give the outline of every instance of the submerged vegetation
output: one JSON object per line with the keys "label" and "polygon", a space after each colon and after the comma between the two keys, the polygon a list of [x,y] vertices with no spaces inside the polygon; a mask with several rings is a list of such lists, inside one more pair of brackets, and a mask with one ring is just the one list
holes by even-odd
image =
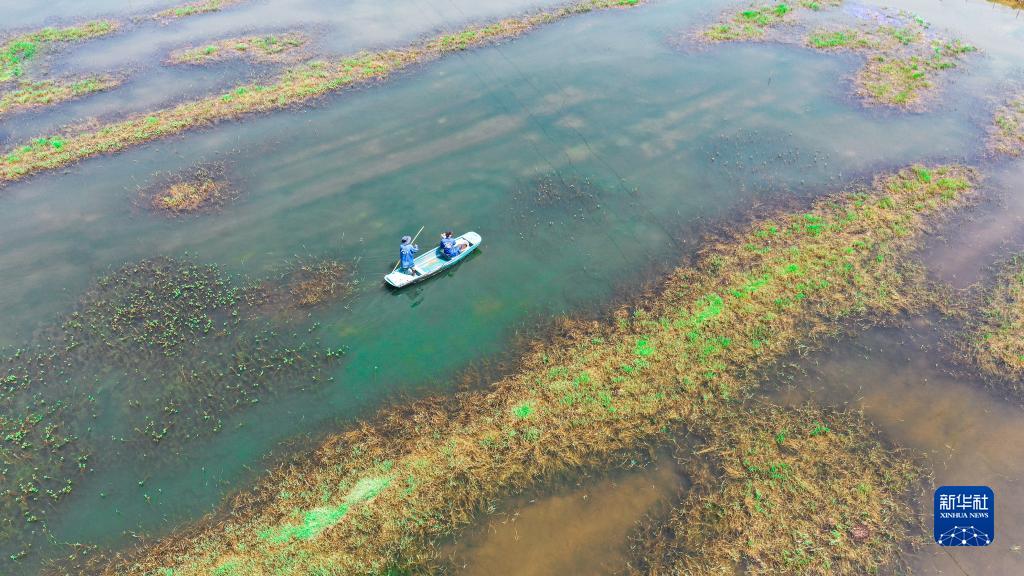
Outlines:
{"label": "submerged vegetation", "polygon": [[50,44],[72,42],[94,38],[110,34],[117,30],[118,23],[108,20],[97,20],[84,23],[80,25],[62,28],[47,28],[13,37],[0,46],[0,84],[23,75],[26,63],[35,58],[43,48]]}
{"label": "submerged vegetation", "polygon": [[1024,377],[1024,255],[1017,255],[1008,262],[997,278],[996,285],[988,296],[982,311],[983,318],[980,325],[975,329],[971,346],[971,352],[979,366],[990,375],[1011,382],[1016,392],[1022,392],[1021,382]]}
{"label": "submerged vegetation", "polygon": [[173,175],[144,190],[143,194],[153,209],[173,215],[191,214],[218,210],[238,195],[237,191],[232,188],[226,178],[224,165],[220,164],[204,164],[186,172]]}
{"label": "submerged vegetation", "polygon": [[287,279],[286,284],[296,306],[302,308],[307,308],[324,304],[350,292],[352,288],[347,267],[343,264],[335,260],[319,260],[315,261],[298,261],[294,266]]}
{"label": "submerged vegetation", "polygon": [[110,76],[92,76],[79,79],[71,80],[22,81],[12,90],[0,93],[0,116],[10,113],[66,102],[89,94],[111,89],[121,84],[121,79]]}
{"label": "submerged vegetation", "polygon": [[914,514],[904,498],[922,473],[899,452],[878,442],[863,416],[855,413],[759,406],[726,412],[702,427],[708,439],[695,451],[710,455],[714,466],[720,471],[719,486],[695,485],[663,526],[643,545],[636,574],[685,574],[693,576],[734,573],[736,565],[746,574],[877,574],[880,568],[897,563],[899,547],[913,529]]}
{"label": "submerged vegetation", "polygon": [[128,265],[97,281],[72,312],[34,345],[13,351],[0,359],[0,518],[0,539],[24,547],[11,560],[27,555],[34,534],[45,534],[48,517],[57,513],[55,506],[73,491],[79,479],[94,470],[115,464],[117,451],[126,446],[156,459],[181,452],[184,442],[221,431],[226,413],[253,406],[277,391],[311,387],[330,377],[323,370],[344,351],[325,348],[312,336],[285,335],[289,325],[270,320],[264,310],[268,283],[241,283],[212,266],[159,258]]}
{"label": "submerged vegetation", "polygon": [[858,93],[868,101],[889,106],[907,108],[918,104],[926,92],[934,87],[936,74],[956,67],[965,54],[975,51],[974,47],[959,40],[934,37],[927,34],[928,24],[920,18],[906,17],[889,24],[858,28],[854,27],[813,32],[806,39],[807,45],[820,50],[852,50],[867,54],[867,63],[858,73],[855,81]]}
{"label": "submerged vegetation", "polygon": [[164,10],[155,14],[154,18],[159,19],[173,19],[219,11],[224,8],[241,2],[244,0],[200,0]]}
{"label": "submerged vegetation", "polygon": [[989,137],[989,147],[994,153],[1015,156],[1024,155],[1024,94],[1017,94],[1009,99],[1005,104],[998,108],[995,114]]}
{"label": "submerged vegetation", "polygon": [[302,53],[299,49],[308,42],[302,34],[290,33],[281,35],[267,35],[231,38],[203,46],[173,52],[170,56],[169,61],[176,64],[200,64],[233,58],[248,58],[258,61],[282,61],[298,57]]}
{"label": "submerged vegetation", "polygon": [[[735,401],[757,385],[756,370],[839,329],[838,322],[851,317],[869,321],[923,307],[919,271],[905,260],[933,219],[965,203],[973,191],[974,174],[964,167],[915,167],[877,179],[871,189],[825,198],[805,212],[781,214],[754,223],[732,241],[708,250],[697,268],[676,270],[657,297],[631,313],[619,312],[613,325],[567,325],[567,336],[543,346],[525,358],[520,371],[499,381],[488,391],[430,400],[383,412],[376,421],[328,438],[315,453],[272,472],[254,491],[238,496],[227,513],[136,551],[88,567],[106,574],[279,574],[377,574],[430,561],[430,542],[465,525],[487,502],[553,474],[600,463],[617,452],[661,439],[678,425],[702,435],[710,432],[721,413],[736,409]],[[808,455],[792,458],[802,468],[823,451],[793,426],[794,441],[783,450],[807,445]],[[832,528],[849,521],[850,538],[862,533],[856,518],[835,518]],[[875,482],[877,471],[856,469],[864,482]],[[881,541],[865,549],[873,553],[887,550]],[[889,490],[889,484],[872,484],[872,489]]]}
{"label": "submerged vegetation", "polygon": [[405,49],[360,54],[337,62],[310,61],[287,70],[279,80],[270,84],[253,83],[237,87],[221,95],[189,102],[105,125],[101,128],[57,136],[41,137],[0,154],[0,183],[16,180],[36,172],[58,168],[95,155],[117,152],[125,148],[183,132],[190,129],[253,113],[280,109],[310,101],[325,94],[357,84],[383,79],[395,71],[451,53],[517,36],[535,27],[573,15],[603,9],[628,7],[640,4],[639,0],[586,0],[566,7],[503,20],[491,25],[474,27],[452,34],[446,34]]}

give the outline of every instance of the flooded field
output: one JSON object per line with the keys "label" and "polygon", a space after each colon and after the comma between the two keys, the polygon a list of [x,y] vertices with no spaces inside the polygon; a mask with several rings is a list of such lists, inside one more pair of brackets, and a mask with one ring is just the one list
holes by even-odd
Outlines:
{"label": "flooded field", "polygon": [[[0,527],[0,573],[30,573],[75,551],[115,552],[182,529],[329,438],[386,407],[482,389],[515,370],[528,342],[547,339],[562,317],[603,321],[622,304],[633,305],[706,247],[733,240],[742,225],[784,211],[800,213],[816,198],[870,185],[874,177],[914,164],[967,164],[981,175],[972,206],[933,229],[918,256],[928,278],[969,299],[992,288],[998,265],[1024,248],[1024,162],[1015,151],[1014,99],[1024,88],[1024,15],[1008,6],[975,0],[950,5],[914,0],[804,3],[748,17],[769,31],[708,43],[699,32],[744,17],[745,2],[607,2],[540,21],[492,42],[481,34],[494,22],[556,12],[565,3],[528,0],[352,2],[250,0],[159,18],[172,2],[138,2],[58,2],[5,9],[0,42],[102,19],[115,25],[98,37],[43,41],[5,52],[12,78],[0,82],[0,98],[29,82],[71,82],[94,76],[116,78],[116,83],[0,113],[3,183],[0,194],[0,332],[4,471],[5,522]],[[960,354],[955,337],[912,318],[906,326],[856,333],[798,361],[797,376],[761,383],[751,394],[781,404],[860,408],[884,438],[927,458],[932,484],[989,484],[1000,500],[994,545],[950,554],[930,543],[930,492],[907,497],[923,520],[924,543],[906,562],[918,574],[1011,574],[1024,569],[1018,441],[1024,417],[1006,382],[987,380]],[[663,458],[644,471],[596,472],[576,483],[530,483],[525,496],[503,495],[438,550],[455,574],[627,573],[638,523],[683,502],[690,482],[684,466]],[[242,86],[266,86],[315,58],[346,65],[356,54],[422,46],[425,41],[444,50],[386,73],[361,60],[359,83],[312,99],[251,108],[196,127],[61,161],[81,144],[75,139],[134,116],[144,125],[161,110],[206,98],[240,102]],[[484,243],[467,261],[439,277],[398,292],[380,281],[396,263],[398,239],[425,226],[419,245],[432,246],[441,230],[478,231]],[[910,108],[872,101],[857,86],[870,58],[925,59],[955,39],[972,47],[927,64],[929,86]],[[878,26],[905,26],[922,40],[889,40],[903,53],[821,48],[806,40],[811,33],[838,34],[839,26],[853,26],[879,47]],[[1008,134],[998,147],[990,143],[994,122]],[[29,157],[39,159],[27,173],[15,172]]]}

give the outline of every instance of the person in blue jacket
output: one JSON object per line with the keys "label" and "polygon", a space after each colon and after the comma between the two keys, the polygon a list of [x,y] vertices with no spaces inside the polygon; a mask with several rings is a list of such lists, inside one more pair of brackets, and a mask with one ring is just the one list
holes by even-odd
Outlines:
{"label": "person in blue jacket", "polygon": [[413,244],[410,236],[406,235],[401,238],[400,251],[400,268],[403,273],[415,276],[421,275],[414,268],[414,263],[415,255],[418,251],[418,246]]}
{"label": "person in blue jacket", "polygon": [[447,231],[442,233],[439,247],[441,251],[441,256],[447,260],[459,255],[463,247],[461,247],[452,236],[452,231]]}

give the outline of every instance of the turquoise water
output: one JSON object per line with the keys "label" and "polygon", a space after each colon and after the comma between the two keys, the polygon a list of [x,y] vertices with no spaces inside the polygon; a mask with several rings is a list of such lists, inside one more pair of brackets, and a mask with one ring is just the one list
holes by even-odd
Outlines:
{"label": "turquoise water", "polygon": [[[734,3],[697,4],[664,1],[639,9],[586,15],[550,25],[515,41],[454,56],[402,73],[384,83],[325,98],[318,105],[219,125],[6,187],[0,194],[0,346],[21,348],[67,313],[98,277],[127,263],[163,255],[216,265],[241,278],[262,278],[279,274],[294,257],[333,257],[351,265],[358,283],[353,296],[289,325],[296,332],[349,352],[331,368],[332,381],[281,394],[230,416],[221,432],[185,444],[177,454],[96,438],[103,460],[48,517],[57,538],[118,547],[131,541],[131,533],[158,534],[210,510],[229,492],[241,489],[290,446],[333,430],[405,396],[451,392],[465,368],[499,355],[559,314],[590,314],[656,281],[659,273],[696,252],[717,224],[744,219],[764,207],[836,191],[887,169],[916,161],[979,160],[990,97],[1020,65],[1004,43],[1024,44],[1019,27],[1004,24],[982,35],[983,24],[1008,12],[980,3],[954,8],[972,15],[959,21],[924,3],[912,7],[930,19],[962,27],[987,51],[973,72],[955,73],[946,100],[928,114],[902,114],[863,107],[845,93],[859,57],[816,53],[786,45],[693,46],[685,34]],[[168,219],[140,207],[139,191],[164,174],[209,161],[222,161],[242,195],[218,214]],[[426,226],[420,244],[431,244],[443,229],[478,231],[485,238],[479,253],[446,275],[401,292],[388,291],[380,281],[393,264],[399,236]],[[329,50],[347,51],[409,39],[441,26],[517,12],[531,3],[504,3],[478,10],[445,8],[429,19],[416,2],[391,6],[405,26],[329,40]],[[225,35],[233,16],[227,12],[189,23],[190,39]],[[128,35],[95,44],[102,67],[126,65],[123,42],[142,42]],[[15,117],[13,134],[64,121],[59,112]],[[153,95],[153,102],[220,83],[215,73],[200,72],[198,84]],[[193,72],[147,71],[140,69],[140,83],[182,78]],[[159,380],[132,388],[113,381],[81,385],[146,394]],[[385,27],[384,11],[351,5],[361,20]],[[110,113],[123,92],[108,94],[94,113]],[[321,4],[310,0],[299,25],[315,17]],[[99,415],[99,427],[116,424],[114,412]],[[255,3],[245,10],[270,10],[276,3]],[[89,59],[91,46],[82,45],[75,58]],[[17,26],[36,21],[27,12]]]}

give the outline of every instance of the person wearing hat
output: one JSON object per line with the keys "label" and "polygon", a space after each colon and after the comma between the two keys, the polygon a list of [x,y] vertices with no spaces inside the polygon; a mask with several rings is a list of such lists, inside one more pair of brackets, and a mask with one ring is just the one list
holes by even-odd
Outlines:
{"label": "person wearing hat", "polygon": [[401,238],[400,251],[400,267],[402,272],[410,275],[417,276],[421,274],[414,268],[415,262],[415,255],[418,251],[418,246],[413,244],[410,236],[406,235]]}

